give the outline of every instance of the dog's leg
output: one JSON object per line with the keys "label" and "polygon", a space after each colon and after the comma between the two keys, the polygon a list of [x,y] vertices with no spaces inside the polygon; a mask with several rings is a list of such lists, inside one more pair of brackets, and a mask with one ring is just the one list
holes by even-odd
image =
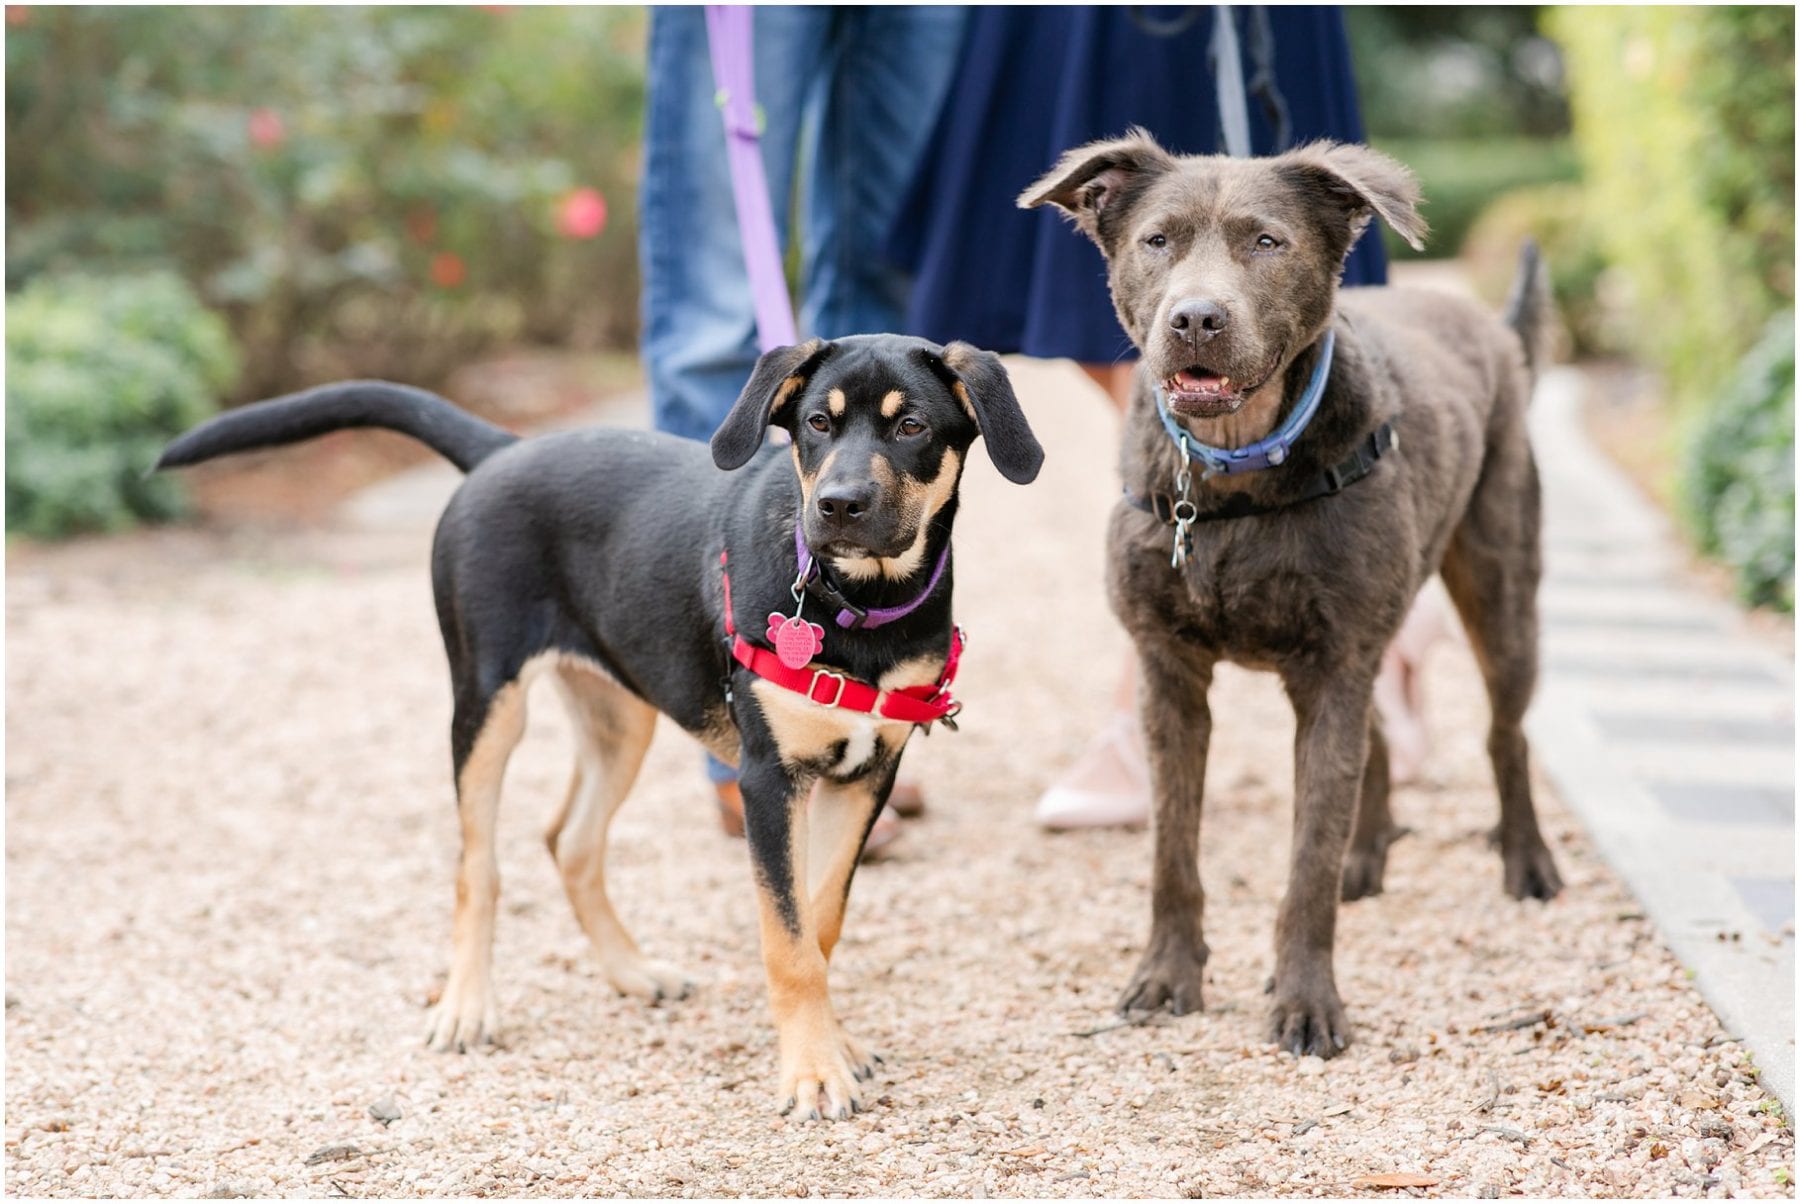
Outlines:
{"label": "dog's leg", "polygon": [[495,1039],[497,1019],[490,974],[495,913],[500,886],[495,847],[495,833],[501,786],[507,762],[524,731],[526,710],[523,684],[511,681],[486,700],[458,698],[455,721],[456,733],[474,732],[457,768],[457,788],[462,844],[456,888],[452,964],[446,984],[430,1019],[426,1042],[436,1050],[465,1052],[470,1046]]}
{"label": "dog's leg", "polygon": [[[872,775],[851,783],[820,781],[813,796],[808,815],[808,887],[820,951],[828,965],[840,934],[851,884],[867,836],[893,783],[893,768],[878,776]],[[858,1080],[872,1079],[877,1058],[838,1024],[838,1040],[844,1060]]]}
{"label": "dog's leg", "polygon": [[1283,675],[1296,712],[1296,766],[1295,821],[1287,891],[1278,914],[1270,1038],[1288,1052],[1332,1057],[1349,1043],[1349,1029],[1335,984],[1333,956],[1336,917],[1345,852],[1365,768],[1375,665],[1342,667],[1321,675],[1312,667]]}
{"label": "dog's leg", "polygon": [[1488,747],[1500,800],[1499,842],[1503,861],[1505,889],[1511,897],[1550,899],[1560,892],[1563,882],[1538,826],[1529,777],[1529,754],[1521,723],[1536,684],[1538,622],[1536,601],[1541,569],[1538,533],[1539,495],[1535,468],[1522,433],[1493,447],[1463,519],[1451,540],[1441,574],[1461,617],[1487,685],[1491,711]]}
{"label": "dog's leg", "polygon": [[[809,781],[795,779],[774,757],[753,757],[747,749],[739,782],[745,799],[746,829],[758,885],[761,939],[772,1014],[777,1028],[780,1052],[780,1078],[777,1099],[782,1110],[809,1119],[845,1119],[861,1107],[861,1097],[855,1070],[847,1058],[827,988],[827,966],[817,908],[809,891]],[[834,817],[834,826],[851,827]]]}
{"label": "dog's leg", "polygon": [[1342,874],[1341,899],[1350,901],[1382,893],[1387,850],[1407,831],[1394,823],[1389,806],[1390,774],[1386,743],[1378,720],[1369,727],[1369,749],[1360,790],[1358,810],[1350,847],[1346,854]]}
{"label": "dog's leg", "polygon": [[1211,721],[1207,695],[1212,673],[1211,663],[1196,659],[1190,650],[1140,644],[1139,708],[1152,775],[1154,802],[1154,844],[1151,933],[1148,945],[1118,1005],[1121,1011],[1167,1008],[1176,1015],[1202,1010],[1204,972],[1209,950],[1203,938],[1203,891],[1198,868],[1198,840]]}
{"label": "dog's leg", "polygon": [[594,946],[607,980],[618,992],[654,1002],[687,996],[692,985],[679,969],[645,957],[617,917],[606,891],[605,862],[609,825],[633,785],[654,733],[656,711],[621,687],[594,672],[564,666],[554,677],[577,734],[577,757],[568,799],[545,836],[576,916]]}

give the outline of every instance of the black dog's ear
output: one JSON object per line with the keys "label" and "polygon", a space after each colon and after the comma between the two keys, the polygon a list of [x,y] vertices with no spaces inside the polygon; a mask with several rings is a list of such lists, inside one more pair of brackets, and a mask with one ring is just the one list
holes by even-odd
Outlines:
{"label": "black dog's ear", "polygon": [[751,459],[761,445],[766,428],[780,416],[784,406],[805,384],[834,349],[834,344],[815,338],[798,345],[774,348],[759,359],[746,386],[709,442],[713,458],[719,469],[738,469]]}
{"label": "black dog's ear", "polygon": [[1373,216],[1379,216],[1415,250],[1423,250],[1428,224],[1417,210],[1423,199],[1417,179],[1407,167],[1387,155],[1363,145],[1317,141],[1281,155],[1273,161],[1278,170],[1319,191],[1345,213],[1349,222],[1349,245],[1353,245]]}
{"label": "black dog's ear", "polygon": [[1102,242],[1102,215],[1121,211],[1120,201],[1129,199],[1151,179],[1171,169],[1176,161],[1146,131],[1135,126],[1123,138],[1093,142],[1066,152],[1056,166],[1020,194],[1016,202],[1019,208],[1033,208],[1048,204],[1055,205],[1096,243]]}
{"label": "black dog's ear", "polygon": [[1003,477],[1017,484],[1029,484],[1037,475],[1044,457],[1042,448],[1028,425],[999,356],[960,342],[951,342],[939,354],[926,353],[927,360],[977,426],[986,443],[990,459]]}

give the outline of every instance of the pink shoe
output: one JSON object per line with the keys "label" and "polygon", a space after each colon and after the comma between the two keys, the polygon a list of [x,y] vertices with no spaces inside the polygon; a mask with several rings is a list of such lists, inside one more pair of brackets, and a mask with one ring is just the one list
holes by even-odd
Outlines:
{"label": "pink shoe", "polygon": [[1033,816],[1040,826],[1052,830],[1100,827],[1139,827],[1148,822],[1151,812],[1151,790],[1147,765],[1134,714],[1117,713],[1076,764],[1039,799]]}

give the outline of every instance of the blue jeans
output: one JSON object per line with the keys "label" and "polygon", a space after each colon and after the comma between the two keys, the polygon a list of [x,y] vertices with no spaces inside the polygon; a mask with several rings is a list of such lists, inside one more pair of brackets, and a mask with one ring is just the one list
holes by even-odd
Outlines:
{"label": "blue jeans", "polygon": [[[965,10],[936,7],[762,7],[754,16],[754,83],[766,123],[761,145],[779,241],[786,249],[796,167],[804,167],[798,190],[802,237],[798,324],[803,337],[901,330],[910,280],[883,253],[951,82],[968,16]],[[702,8],[654,7],[651,12],[647,108],[639,214],[639,252],[643,277],[641,354],[648,369],[654,424],[661,431],[708,440],[750,376],[757,356],[753,309],[737,226]]]}

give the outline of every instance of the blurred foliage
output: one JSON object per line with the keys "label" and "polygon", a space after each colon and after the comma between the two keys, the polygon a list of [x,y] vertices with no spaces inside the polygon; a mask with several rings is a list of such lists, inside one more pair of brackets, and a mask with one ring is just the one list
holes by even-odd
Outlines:
{"label": "blurred foliage", "polygon": [[1685,518],[1705,549],[1734,566],[1746,600],[1792,607],[1793,501],[1794,11],[1791,7],[1641,8],[1557,8],[1545,21],[1568,55],[1576,136],[1605,254],[1621,283],[1631,352],[1660,371],[1695,449],[1680,489]]}
{"label": "blurred foliage", "polygon": [[6,514],[8,530],[40,538],[128,528],[138,520],[170,517],[182,511],[185,497],[172,477],[144,477],[167,440],[210,414],[239,371],[226,323],[203,307],[185,282],[167,272],[134,277],[40,276],[8,300],[6,330]]}
{"label": "blurred foliage", "polygon": [[[1432,230],[1425,255],[1456,256],[1477,216],[1495,198],[1511,189],[1576,179],[1580,168],[1566,136],[1569,126],[1561,57],[1556,45],[1538,32],[1536,7],[1400,6],[1352,6],[1344,10],[1368,141],[1407,163],[1420,177]],[[1401,240],[1384,231],[1390,258],[1418,258]]]}
{"label": "blurred foliage", "polygon": [[1795,320],[1791,310],[1772,317],[1760,340],[1741,364],[1718,403],[1707,411],[1683,469],[1682,490],[1684,507],[1703,550],[1719,557],[1734,569],[1741,598],[1752,605],[1772,605],[1791,612],[1794,604],[1795,502]]}
{"label": "blurred foliage", "polygon": [[628,343],[635,328],[637,286],[632,208],[643,91],[641,9],[524,8],[70,7],[10,6],[7,42],[7,286],[74,264],[103,272],[169,264],[227,314],[246,357],[242,396],[264,395],[333,375],[388,375],[428,384],[485,347],[518,339],[588,346]]}
{"label": "blurred foliage", "polygon": [[1619,310],[1606,283],[1607,266],[1598,222],[1578,184],[1559,183],[1521,189],[1505,194],[1482,211],[1463,243],[1461,258],[1478,293],[1497,306],[1507,297],[1517,272],[1520,250],[1527,239],[1535,239],[1543,253],[1561,326],[1557,358],[1579,358],[1618,353],[1624,347],[1627,316]]}
{"label": "blurred foliage", "polygon": [[1568,54],[1577,143],[1607,256],[1629,285],[1638,356],[1663,371],[1678,404],[1688,411],[1711,400],[1774,311],[1791,306],[1793,295],[1793,10],[1789,8],[1619,8],[1557,8],[1545,20]]}
{"label": "blurred foliage", "polygon": [[1432,226],[1424,253],[1415,252],[1390,230],[1383,228],[1390,258],[1453,257],[1461,251],[1476,220],[1494,199],[1516,189],[1576,180],[1580,170],[1573,145],[1566,139],[1492,136],[1462,139],[1413,140],[1371,137],[1371,143],[1406,164],[1418,175],[1425,200],[1422,211]]}
{"label": "blurred foliage", "polygon": [[1569,120],[1558,48],[1539,33],[1536,6],[1451,6],[1359,5],[1345,7],[1345,17],[1365,125],[1374,139],[1467,139],[1485,137],[1553,138],[1568,132]]}

